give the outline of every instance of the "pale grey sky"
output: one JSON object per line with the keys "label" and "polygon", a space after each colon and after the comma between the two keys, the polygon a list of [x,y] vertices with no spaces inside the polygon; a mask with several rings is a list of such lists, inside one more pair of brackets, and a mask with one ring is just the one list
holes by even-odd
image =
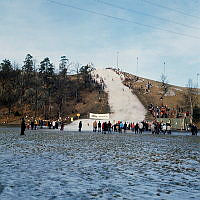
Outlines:
{"label": "pale grey sky", "polygon": [[[97,67],[109,67],[116,66],[117,62],[117,52],[119,52],[119,66],[126,71],[135,74],[137,71],[137,56],[139,60],[138,71],[138,75],[159,81],[164,69],[164,61],[166,64],[166,73],[168,77],[169,83],[185,86],[190,78],[196,83],[197,72],[200,72],[200,60],[199,56],[200,48],[200,1],[196,0],[108,0],[101,1],[95,0],[54,0],[50,2],[52,0],[0,0],[0,60],[5,58],[22,64],[27,53],[33,55],[39,62],[45,57],[49,57],[57,68],[60,56],[65,55],[72,61],[77,62],[83,65],[92,62]],[[154,28],[146,27],[140,24],[142,24],[167,30],[165,31]],[[86,10],[98,13],[97,14],[86,12]],[[125,9],[116,9],[116,5]],[[74,7],[79,8],[84,10],[73,9]],[[174,34],[167,31],[175,32],[179,34]],[[105,2],[113,4],[109,6]],[[120,20],[109,16],[120,18]]]}

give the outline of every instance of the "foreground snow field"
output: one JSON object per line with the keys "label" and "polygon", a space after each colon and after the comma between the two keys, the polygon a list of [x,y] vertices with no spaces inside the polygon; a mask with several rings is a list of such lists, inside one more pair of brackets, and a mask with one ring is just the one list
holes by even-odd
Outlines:
{"label": "foreground snow field", "polygon": [[131,133],[125,134],[101,134],[89,132],[63,132],[47,129],[32,131],[26,131],[26,136],[19,136],[20,128],[0,128],[0,200],[10,200],[14,199],[27,200],[38,199],[72,200],[77,199],[81,200],[94,199],[145,199],[149,200],[154,199],[200,199],[200,137],[166,135],[136,135]]}
{"label": "foreground snow field", "polygon": [[[96,80],[100,82],[101,78],[103,80],[106,86],[105,90],[108,94],[108,102],[110,106],[111,110],[110,120],[111,122],[112,123],[120,120],[121,121],[125,122],[126,121],[138,122],[144,120],[146,111],[144,107],[135,95],[132,94],[131,90],[122,83],[123,77],[124,76],[116,74],[113,70],[109,69],[95,69],[97,70],[93,71],[93,75],[96,79]],[[83,130],[92,130],[92,124],[94,120],[88,119],[80,119],[83,123]],[[78,120],[65,127],[65,130],[70,130],[70,131],[78,129],[78,125],[80,120]]]}

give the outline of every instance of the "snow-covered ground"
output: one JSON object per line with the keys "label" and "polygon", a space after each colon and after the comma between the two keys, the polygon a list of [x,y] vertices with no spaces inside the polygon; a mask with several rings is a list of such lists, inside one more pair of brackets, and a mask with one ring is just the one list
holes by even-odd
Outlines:
{"label": "snow-covered ground", "polygon": [[[105,90],[108,94],[108,102],[111,109],[110,119],[111,123],[118,121],[121,121],[126,122],[124,121],[133,122],[138,122],[144,120],[146,111],[144,107],[135,95],[132,94],[131,90],[122,83],[123,77],[123,75],[119,75],[112,70],[110,69],[96,69],[93,73],[93,77],[95,77],[97,81],[103,80],[106,86]],[[88,119],[81,119],[81,120],[83,124],[83,130],[92,130],[92,124],[94,120]],[[78,120],[65,127],[65,130],[71,131],[76,130],[78,130],[78,125],[80,120]],[[98,74],[98,78],[96,78],[97,76]]]}
{"label": "snow-covered ground", "polygon": [[185,200],[189,199],[200,200],[200,137],[193,136],[155,135],[150,134],[136,135],[132,133],[122,134],[118,133],[108,134],[102,134],[90,132],[79,133],[79,132],[58,131],[46,129],[33,131],[25,131],[26,136],[19,136],[20,129],[11,127],[5,128],[0,128],[0,200],[87,200],[94,199],[103,200],[108,199],[112,200],[125,199],[129,200],[136,199],[148,200],[161,199],[180,199]]}

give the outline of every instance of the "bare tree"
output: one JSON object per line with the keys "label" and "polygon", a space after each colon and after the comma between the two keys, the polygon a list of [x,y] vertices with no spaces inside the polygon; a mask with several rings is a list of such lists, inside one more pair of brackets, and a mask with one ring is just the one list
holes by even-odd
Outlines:
{"label": "bare tree", "polygon": [[169,90],[170,86],[168,83],[167,76],[163,74],[161,76],[161,82],[162,96],[161,98],[163,99],[165,95],[166,95]]}
{"label": "bare tree", "polygon": [[185,106],[189,108],[190,110],[191,115],[193,115],[193,109],[197,103],[198,102],[197,99],[198,99],[197,94],[197,89],[194,85],[192,79],[189,79],[188,82],[187,86],[187,90],[185,94],[184,95],[184,99],[185,103],[184,101]]}

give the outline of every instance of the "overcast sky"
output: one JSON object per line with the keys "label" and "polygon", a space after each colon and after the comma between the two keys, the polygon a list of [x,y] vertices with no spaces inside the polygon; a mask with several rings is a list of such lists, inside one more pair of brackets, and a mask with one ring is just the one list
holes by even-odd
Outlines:
{"label": "overcast sky", "polygon": [[[38,63],[45,57],[49,57],[52,62],[57,66],[61,56],[66,55],[71,61],[78,62],[82,65],[92,62],[97,67],[112,67],[117,65],[117,51],[119,56],[119,67],[125,71],[155,80],[160,80],[160,76],[164,71],[164,62],[169,83],[184,86],[187,84],[189,78],[193,79],[195,85],[197,81],[197,73],[200,73],[200,0],[105,0],[101,1],[95,0],[53,0],[53,2],[46,0],[0,0],[0,60],[8,59],[21,65],[27,53],[35,57]],[[120,6],[129,10],[115,8],[114,5]],[[102,2],[108,2],[114,4],[110,6]],[[97,14],[86,12],[86,10],[98,13]],[[149,26],[157,27],[159,29],[147,27]],[[137,56],[138,58],[138,70],[137,67]],[[83,9],[79,10],[71,7]],[[170,32],[176,32],[176,35]],[[107,16],[117,17],[112,18]],[[174,10],[166,8],[173,8]]]}

